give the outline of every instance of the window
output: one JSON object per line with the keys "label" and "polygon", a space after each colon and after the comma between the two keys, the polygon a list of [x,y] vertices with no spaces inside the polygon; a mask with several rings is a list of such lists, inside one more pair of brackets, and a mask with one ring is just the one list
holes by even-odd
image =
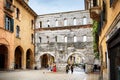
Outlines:
{"label": "window", "polygon": [[12,3],[14,1],[10,0],[6,0],[6,7],[7,9],[11,9]]}
{"label": "window", "polygon": [[76,16],[73,20],[73,25],[76,25]]}
{"label": "window", "polygon": [[93,0],[93,7],[98,6],[97,1],[99,0]]}
{"label": "window", "polygon": [[47,22],[48,27],[50,27],[50,23],[48,19]]}
{"label": "window", "polygon": [[42,41],[41,42],[42,38],[40,36],[39,38],[40,44]]}
{"label": "window", "polygon": [[67,19],[65,17],[64,22],[64,26],[67,26]]}
{"label": "window", "polygon": [[83,42],[86,42],[87,40],[87,36],[83,36]]}
{"label": "window", "polygon": [[49,36],[47,36],[47,41],[48,39],[47,43],[49,44]]}
{"label": "window", "polygon": [[74,42],[77,42],[77,38],[75,34],[74,37]]}
{"label": "window", "polygon": [[31,28],[34,29],[34,20],[31,20]]}
{"label": "window", "polygon": [[119,0],[110,0],[110,7],[113,7],[111,6],[115,5],[115,3]]}
{"label": "window", "polygon": [[65,42],[67,42],[67,36],[65,36]]}
{"label": "window", "polygon": [[42,28],[42,21],[40,21],[40,28]]}
{"label": "window", "polygon": [[55,21],[55,26],[58,26],[58,20]]}
{"label": "window", "polygon": [[19,38],[20,36],[20,27],[18,25],[16,28],[16,37]]}
{"label": "window", "polygon": [[31,43],[34,44],[34,36],[35,35],[31,34]]}
{"label": "window", "polygon": [[14,30],[14,20],[8,16],[6,16],[5,19],[5,29],[11,32],[15,31]]}
{"label": "window", "polygon": [[83,25],[87,24],[87,18],[85,17],[83,17]]}
{"label": "window", "polygon": [[55,40],[57,43],[57,36],[55,36]]}
{"label": "window", "polygon": [[20,19],[20,11],[17,7],[16,9],[16,18],[19,19]]}

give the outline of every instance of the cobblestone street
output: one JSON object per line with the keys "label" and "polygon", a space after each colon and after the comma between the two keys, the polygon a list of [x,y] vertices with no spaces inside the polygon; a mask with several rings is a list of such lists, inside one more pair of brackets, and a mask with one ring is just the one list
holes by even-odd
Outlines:
{"label": "cobblestone street", "polygon": [[98,80],[99,74],[98,73],[94,74],[93,73],[91,74],[86,74],[82,71],[77,72],[79,71],[74,71],[74,73],[73,74],[69,73],[67,74],[64,72],[51,72],[47,70],[27,70],[23,71],[15,70],[17,71],[13,71],[7,72],[8,71],[3,72],[5,71],[2,72],[1,70],[0,75],[0,80]]}

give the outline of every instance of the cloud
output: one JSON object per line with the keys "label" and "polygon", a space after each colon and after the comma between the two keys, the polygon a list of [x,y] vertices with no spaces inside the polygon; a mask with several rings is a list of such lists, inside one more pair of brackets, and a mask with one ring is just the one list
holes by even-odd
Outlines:
{"label": "cloud", "polygon": [[30,0],[29,4],[34,11],[38,14],[46,14],[50,13],[63,12],[70,11],[79,10],[83,10],[84,8],[84,0]]}

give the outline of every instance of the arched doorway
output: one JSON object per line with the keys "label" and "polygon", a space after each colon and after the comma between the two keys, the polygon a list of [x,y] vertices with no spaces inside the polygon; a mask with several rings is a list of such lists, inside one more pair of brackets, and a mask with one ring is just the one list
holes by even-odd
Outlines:
{"label": "arched doorway", "polygon": [[6,46],[4,45],[0,45],[0,70],[2,70],[7,69],[8,63],[8,50]]}
{"label": "arched doorway", "polygon": [[32,59],[33,55],[32,57],[32,52],[29,48],[26,53],[26,69],[32,69],[33,61],[33,57]]}
{"label": "arched doorway", "polygon": [[22,49],[19,45],[15,50],[15,69],[22,69]]}
{"label": "arched doorway", "polygon": [[83,62],[83,57],[80,56],[82,55],[77,54],[73,54],[69,56],[67,61],[69,65],[70,64],[82,64]]}
{"label": "arched doorway", "polygon": [[48,54],[44,54],[40,57],[41,61],[41,66],[42,68],[46,68],[54,63],[54,57],[52,55]]}

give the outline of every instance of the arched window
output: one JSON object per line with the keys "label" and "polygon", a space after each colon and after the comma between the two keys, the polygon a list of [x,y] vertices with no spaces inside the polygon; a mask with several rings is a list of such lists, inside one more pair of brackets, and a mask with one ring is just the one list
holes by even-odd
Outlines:
{"label": "arched window", "polygon": [[34,36],[35,35],[31,34],[31,43],[34,44]]}
{"label": "arched window", "polygon": [[65,36],[65,42],[67,42],[67,36]]}
{"label": "arched window", "polygon": [[87,19],[84,15],[83,20],[83,25],[87,24]]}
{"label": "arched window", "polygon": [[77,38],[75,34],[74,37],[74,42],[77,42]]}
{"label": "arched window", "polygon": [[73,25],[77,25],[76,18],[75,16],[73,19]]}
{"label": "arched window", "polygon": [[19,19],[20,19],[20,11],[17,7],[16,9],[16,18]]}
{"label": "arched window", "polygon": [[55,36],[55,40],[57,43],[57,36]]}
{"label": "arched window", "polygon": [[56,26],[58,26],[58,20],[56,18],[55,25]]}
{"label": "arched window", "polygon": [[40,23],[39,27],[42,28],[42,21],[40,21]]}
{"label": "arched window", "polygon": [[85,34],[83,37],[83,42],[86,42],[87,40],[87,36]]}
{"label": "arched window", "polygon": [[39,38],[40,44],[42,42],[42,38],[40,36]]}
{"label": "arched window", "polygon": [[19,38],[20,36],[20,27],[18,26],[16,26],[16,37]]}
{"label": "arched window", "polygon": [[47,43],[49,43],[49,36],[47,36],[47,41],[48,39]]}
{"label": "arched window", "polygon": [[50,27],[50,21],[48,19],[47,22],[48,27]]}
{"label": "arched window", "polygon": [[34,29],[34,20],[31,20],[31,28]]}
{"label": "arched window", "polygon": [[64,22],[64,26],[67,26],[68,22],[67,24],[67,19],[65,17]]}

